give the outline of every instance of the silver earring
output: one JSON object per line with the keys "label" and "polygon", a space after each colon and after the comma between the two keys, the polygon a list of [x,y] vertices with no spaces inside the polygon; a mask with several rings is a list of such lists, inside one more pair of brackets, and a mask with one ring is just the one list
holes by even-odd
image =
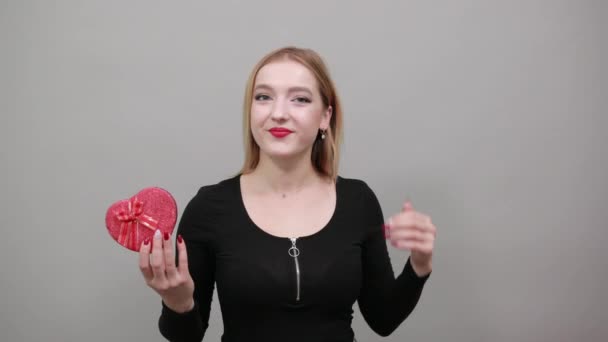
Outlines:
{"label": "silver earring", "polygon": [[322,135],[321,133],[321,139],[323,139],[324,140],[326,136],[325,135],[326,130],[321,130]]}

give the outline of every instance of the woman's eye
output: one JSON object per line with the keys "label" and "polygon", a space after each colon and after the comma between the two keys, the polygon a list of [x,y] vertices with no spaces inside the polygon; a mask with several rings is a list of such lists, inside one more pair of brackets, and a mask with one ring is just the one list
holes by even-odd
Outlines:
{"label": "woman's eye", "polygon": [[296,97],[295,100],[296,102],[301,103],[311,103],[311,100],[309,98],[305,97]]}
{"label": "woman's eye", "polygon": [[258,101],[265,101],[270,99],[270,97],[266,95],[262,94],[259,94],[255,96],[255,100]]}

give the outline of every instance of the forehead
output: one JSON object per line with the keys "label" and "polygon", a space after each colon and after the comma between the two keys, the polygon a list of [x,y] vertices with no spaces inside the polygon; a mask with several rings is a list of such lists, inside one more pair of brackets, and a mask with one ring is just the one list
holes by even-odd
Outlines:
{"label": "forehead", "polygon": [[316,88],[316,79],[310,70],[301,64],[293,61],[278,61],[267,64],[260,69],[256,77],[255,84],[265,84],[274,87],[281,87],[304,86],[312,88]]}

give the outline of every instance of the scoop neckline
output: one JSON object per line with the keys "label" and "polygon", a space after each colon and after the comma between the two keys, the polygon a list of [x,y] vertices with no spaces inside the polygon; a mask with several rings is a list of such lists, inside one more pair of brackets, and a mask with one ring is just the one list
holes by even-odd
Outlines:
{"label": "scoop neckline", "polygon": [[291,237],[281,236],[272,234],[263,229],[255,223],[247,211],[244,201],[241,185],[241,179],[242,173],[239,173],[234,177],[235,181],[235,189],[238,200],[241,213],[245,216],[248,223],[252,229],[270,238],[281,240],[291,240],[293,237],[297,240],[304,240],[314,238],[322,234],[332,226],[336,218],[340,203],[340,194],[339,185],[341,182],[342,177],[338,176],[336,177],[335,190],[336,199],[332,215],[326,224],[319,230],[311,234]]}

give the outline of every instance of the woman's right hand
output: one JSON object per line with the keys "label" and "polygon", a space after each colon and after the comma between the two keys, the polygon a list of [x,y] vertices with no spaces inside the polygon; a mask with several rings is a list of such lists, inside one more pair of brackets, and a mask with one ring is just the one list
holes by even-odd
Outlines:
{"label": "woman's right hand", "polygon": [[185,241],[179,235],[177,247],[179,262],[179,266],[175,266],[175,259],[174,250],[170,236],[168,233],[161,234],[160,230],[156,230],[152,242],[149,238],[141,244],[139,255],[139,267],[148,286],[155,290],[161,297],[166,306],[172,310],[179,313],[184,313],[193,309],[194,305],[193,295],[194,289],[194,284],[188,269],[188,264]]}

